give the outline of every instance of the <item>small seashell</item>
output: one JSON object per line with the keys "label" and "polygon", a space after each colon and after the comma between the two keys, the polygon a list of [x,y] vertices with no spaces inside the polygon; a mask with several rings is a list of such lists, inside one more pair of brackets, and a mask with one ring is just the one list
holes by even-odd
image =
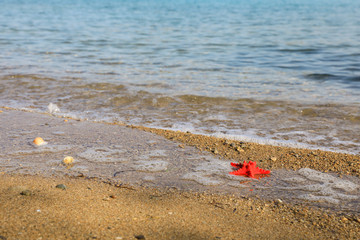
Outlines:
{"label": "small seashell", "polygon": [[56,104],[50,103],[47,108],[48,108],[49,113],[53,114],[54,113],[60,112],[60,110],[58,106]]}
{"label": "small seashell", "polygon": [[46,142],[40,137],[36,137],[33,141],[33,142],[36,146],[40,146],[45,145],[48,143]]}
{"label": "small seashell", "polygon": [[74,158],[70,156],[67,156],[63,159],[63,163],[69,165],[67,164],[72,164],[74,160]]}

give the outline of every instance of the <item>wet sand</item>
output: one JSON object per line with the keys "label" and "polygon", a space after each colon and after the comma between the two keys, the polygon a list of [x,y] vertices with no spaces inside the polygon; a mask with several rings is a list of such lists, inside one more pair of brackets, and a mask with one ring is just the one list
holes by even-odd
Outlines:
{"label": "wet sand", "polygon": [[[70,171],[76,167],[66,169],[63,165],[61,171],[57,169],[59,164],[52,164],[40,171],[26,170],[26,159],[32,164],[37,159],[39,166],[49,164],[44,160],[50,153],[17,152],[6,163],[4,156],[20,146],[18,140],[24,136],[5,135],[7,129],[17,128],[22,135],[21,130],[26,128],[14,120],[12,127],[10,123],[3,124],[1,130],[4,136],[13,136],[13,139],[2,140],[2,155],[0,195],[0,239],[157,239],[331,239],[360,239],[360,216],[356,214],[346,214],[319,208],[310,207],[304,204],[284,202],[280,200],[263,200],[253,196],[239,196],[201,193],[165,188],[144,187],[125,184],[110,180],[88,176],[79,168],[75,171]],[[296,169],[307,167],[324,172],[333,172],[344,176],[349,175],[359,178],[360,161],[357,155],[335,153],[316,150],[298,149],[243,143],[199,135],[132,126],[144,131],[137,132],[140,142],[149,136],[141,133],[146,131],[160,135],[149,134],[151,140],[162,141],[162,136],[172,140],[168,147],[171,151],[173,146],[191,152],[186,148],[193,146],[202,151],[232,161],[252,160],[258,162],[260,167],[272,170],[283,169]],[[8,114],[7,117],[19,117],[19,111],[3,108],[0,114]],[[56,118],[52,117],[41,123],[41,128],[51,127]],[[100,162],[94,162],[95,169],[107,175],[106,168],[99,168]],[[89,132],[84,136],[92,135],[94,139],[88,140],[89,146],[96,137],[96,132]],[[20,160],[22,167],[14,168],[11,162]],[[59,184],[65,184],[65,191],[55,187]],[[63,120],[65,124],[76,120],[70,119]],[[57,137],[61,138],[63,133],[59,131]],[[149,152],[155,146],[149,144]],[[62,159],[61,155],[57,155],[58,159]],[[39,124],[34,122],[33,127]]]}

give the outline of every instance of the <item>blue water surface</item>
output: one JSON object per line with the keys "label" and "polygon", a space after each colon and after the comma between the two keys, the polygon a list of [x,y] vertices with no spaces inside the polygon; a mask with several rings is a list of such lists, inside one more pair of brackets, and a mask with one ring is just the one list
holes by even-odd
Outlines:
{"label": "blue water surface", "polygon": [[[330,137],[341,141],[341,145],[351,145],[356,136],[348,134],[360,127],[360,1],[344,0],[187,0],[0,0],[0,101],[4,104],[15,103],[24,106],[40,107],[51,101],[72,111],[92,110],[100,116],[112,113],[130,119],[130,123],[149,124],[162,127],[173,127],[180,122],[195,124],[195,128],[206,127],[211,118],[221,120],[214,131],[231,132],[262,125],[261,135],[266,129],[271,132],[306,131],[314,132],[323,139],[328,139],[331,131],[336,131]],[[246,106],[237,102],[246,100],[263,102]],[[262,122],[253,123],[252,116],[261,114]],[[122,91],[107,91],[113,87]],[[268,101],[280,101],[276,106]],[[193,96],[204,97],[200,102]],[[266,111],[258,108],[266,104]],[[79,89],[90,92],[83,95]],[[360,144],[360,137],[357,136],[356,144]],[[197,114],[185,115],[193,111]]]}

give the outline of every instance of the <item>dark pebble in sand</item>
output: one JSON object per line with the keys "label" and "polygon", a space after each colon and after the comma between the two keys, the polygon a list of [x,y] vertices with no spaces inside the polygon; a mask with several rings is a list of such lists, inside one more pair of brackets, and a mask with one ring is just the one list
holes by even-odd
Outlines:
{"label": "dark pebble in sand", "polygon": [[63,184],[60,184],[56,185],[56,188],[63,189],[61,190],[66,190],[66,186]]}
{"label": "dark pebble in sand", "polygon": [[[23,192],[22,190],[20,194],[22,195],[29,196],[32,194],[30,190],[23,190]],[[1,238],[0,237],[0,239],[1,239]]]}
{"label": "dark pebble in sand", "polygon": [[145,239],[145,236],[143,235],[135,235],[135,238],[138,239]]}
{"label": "dark pebble in sand", "polygon": [[0,240],[7,240],[7,238],[3,236],[0,235]]}

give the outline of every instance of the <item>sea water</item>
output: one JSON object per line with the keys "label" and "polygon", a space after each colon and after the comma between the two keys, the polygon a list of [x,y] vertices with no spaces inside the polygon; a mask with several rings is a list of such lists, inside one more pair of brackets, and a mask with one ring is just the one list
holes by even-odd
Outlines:
{"label": "sea water", "polygon": [[360,154],[360,2],[348,0],[253,0],[197,0],[45,0],[0,0],[0,105],[46,112],[50,102],[57,105],[59,109],[56,114],[64,114],[96,120],[121,121],[125,123],[178,130],[263,143],[335,150]]}

